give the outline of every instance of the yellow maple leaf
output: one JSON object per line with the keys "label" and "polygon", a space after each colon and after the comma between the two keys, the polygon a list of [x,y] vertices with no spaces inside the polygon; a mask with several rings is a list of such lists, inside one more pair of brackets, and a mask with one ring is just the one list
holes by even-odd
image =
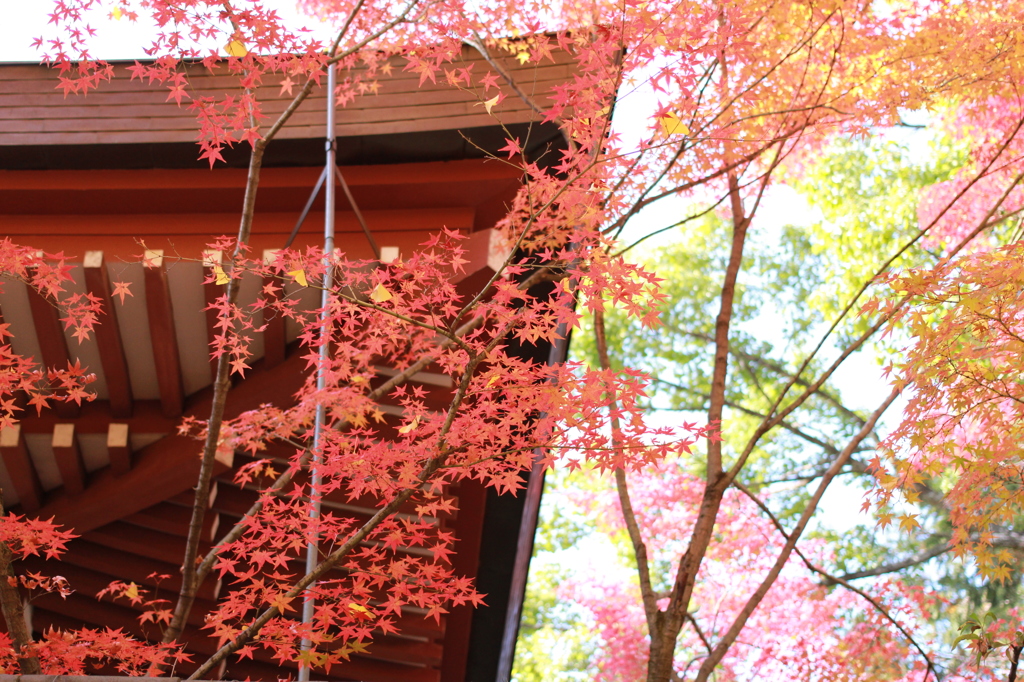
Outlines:
{"label": "yellow maple leaf", "polygon": [[493,108],[498,102],[500,95],[496,95],[496,96],[490,99],[483,102],[483,104],[488,114],[490,114]]}
{"label": "yellow maple leaf", "polygon": [[120,20],[123,15],[123,10],[119,7],[115,7],[111,13],[111,17],[116,20]]}
{"label": "yellow maple leaf", "polygon": [[400,434],[406,434],[410,432],[418,426],[419,419],[417,415],[411,422],[404,426],[397,429]]}
{"label": "yellow maple leaf", "polygon": [[230,279],[226,273],[220,265],[215,265],[213,269],[215,277],[215,283],[218,285],[223,285],[229,283]]}
{"label": "yellow maple leaf", "polygon": [[132,582],[127,587],[124,591],[124,596],[130,599],[135,599],[139,597],[139,593],[138,586]]}
{"label": "yellow maple leaf", "polygon": [[662,131],[666,135],[672,135],[678,133],[688,136],[690,132],[688,127],[675,113],[670,113],[657,118]]}
{"label": "yellow maple leaf", "polygon": [[286,273],[293,278],[295,282],[304,287],[308,286],[308,282],[305,275],[304,271],[300,269],[296,270],[290,271]]}
{"label": "yellow maple leaf", "polygon": [[378,284],[371,294],[370,299],[376,303],[382,303],[391,300],[393,296],[390,291],[381,284]]}
{"label": "yellow maple leaf", "polygon": [[241,58],[247,55],[248,51],[245,45],[241,40],[233,39],[223,47],[229,56]]}

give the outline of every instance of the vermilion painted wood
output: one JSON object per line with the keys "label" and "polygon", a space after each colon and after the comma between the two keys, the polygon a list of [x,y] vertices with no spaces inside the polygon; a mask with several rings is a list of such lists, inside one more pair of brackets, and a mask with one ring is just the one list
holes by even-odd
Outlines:
{"label": "vermilion painted wood", "polygon": [[[29,286],[27,293],[43,363],[50,369],[66,369],[71,363],[71,358],[60,317],[60,312],[56,306]],[[79,405],[73,402],[51,401],[51,408],[60,418],[75,418],[79,412]]]}
{"label": "vermilion painted wood", "polygon": [[[60,566],[76,566],[109,576],[109,580],[120,579],[176,595],[181,586],[180,559],[173,563],[166,563],[140,556],[130,554],[94,543],[89,540],[89,534],[85,533],[82,537],[75,540],[69,551],[61,557]],[[203,599],[214,601],[219,593],[219,581],[209,580],[200,585],[198,595]],[[54,565],[51,561],[48,570],[52,570]],[[169,576],[162,579],[157,576]]]}
{"label": "vermilion painted wood", "polygon": [[[91,531],[88,535],[91,542],[131,554],[169,563],[181,562],[185,546],[185,538],[145,528],[120,521],[116,521]],[[209,548],[209,543],[200,543],[206,545],[199,551],[204,554]]]}
{"label": "vermilion painted wood", "polygon": [[[191,516],[191,510],[186,507],[165,502],[161,502],[136,513],[123,518],[126,523],[146,529],[177,536],[183,538],[187,537]],[[206,542],[212,542],[217,533],[219,526],[219,515],[215,513],[207,513],[204,518],[203,532],[200,538]]]}
{"label": "vermilion painted wood", "polygon": [[177,430],[178,420],[163,417],[159,400],[134,401],[133,417],[126,419],[119,419],[112,416],[109,401],[96,400],[82,403],[78,416],[73,419],[62,419],[50,410],[44,410],[38,415],[33,409],[19,413],[19,423],[24,434],[34,434],[51,433],[56,423],[67,422],[74,423],[78,434],[106,434],[111,423],[127,423],[131,432],[139,434],[163,434],[172,433]]}
{"label": "vermilion painted wood", "polygon": [[181,374],[181,365],[166,267],[160,253],[159,262],[155,258],[144,262],[145,284],[147,311],[153,355],[158,383],[163,414],[170,418],[179,416],[183,413],[184,392]]}
{"label": "vermilion painted wood", "polygon": [[[208,354],[212,349],[212,344],[216,338],[222,331],[217,328],[218,314],[214,307],[218,299],[225,294],[226,286],[217,284],[213,269],[205,266],[203,270],[204,279],[203,288],[204,286],[205,317],[207,336],[207,348]],[[217,370],[218,360],[210,354],[210,363],[211,381],[215,380]]]}
{"label": "vermilion painted wood", "polygon": [[[286,327],[284,317],[269,310],[265,310],[263,322],[265,326],[263,333],[264,343],[264,362],[267,367],[274,367],[285,360],[287,342],[286,335]],[[281,287],[283,283],[273,278],[265,278],[263,282],[264,286]],[[264,294],[268,299],[280,300],[280,291],[273,294]]]}
{"label": "vermilion painted wood", "polygon": [[20,424],[0,430],[0,454],[19,500],[22,512],[33,512],[42,506],[43,494],[41,486],[24,441]]}
{"label": "vermilion painted wood", "polygon": [[111,470],[116,476],[126,473],[131,469],[132,455],[130,443],[130,430],[128,424],[118,423],[113,423],[108,427],[107,442],[107,448]]}
{"label": "vermilion painted wood", "polygon": [[52,440],[52,448],[63,483],[64,492],[75,497],[85,490],[85,471],[81,453],[78,446],[73,424],[57,424],[54,429]]}
{"label": "vermilion painted wood", "polygon": [[[72,565],[62,561],[58,573],[67,579],[76,592],[83,596],[91,597],[108,587],[113,580],[124,580],[118,575],[104,573]],[[22,571],[33,571],[47,575],[55,573],[54,564],[35,557],[21,562]],[[210,609],[214,607],[215,601],[198,597],[194,614],[190,614],[189,623],[198,628],[204,624],[203,616]],[[165,579],[157,586],[136,582],[140,589],[150,592],[151,597],[156,592],[163,593],[168,591],[168,583]],[[132,606],[127,600],[119,599],[114,603],[133,611],[138,615],[142,613],[145,607],[141,604]],[[110,597],[105,597],[106,601],[110,603]]]}
{"label": "vermilion painted wood", "polygon": [[86,252],[83,262],[84,279],[87,291],[100,300],[102,304],[94,330],[108,393],[109,406],[111,415],[120,419],[132,417],[133,396],[128,369],[117,320],[117,307],[112,300],[111,293],[112,289],[102,251]]}
{"label": "vermilion painted wood", "polygon": [[[459,506],[466,511],[457,518],[448,522],[457,536],[452,559],[453,568],[458,575],[472,578],[477,576],[484,516],[482,512],[486,499],[486,489],[479,482],[467,480],[460,483],[453,492],[458,496]],[[465,680],[474,606],[466,605],[453,606],[446,618],[447,622],[444,655],[441,667],[442,680]]]}
{"label": "vermilion painted wood", "polygon": [[[199,468],[201,444],[196,440],[174,433],[137,452],[132,470],[125,475],[116,476],[108,470],[97,472],[88,489],[76,499],[58,496],[44,506],[40,513],[45,518],[55,515],[57,522],[84,532],[122,518],[194,487]],[[281,397],[294,394],[302,384],[306,363],[297,354],[272,370],[263,370],[258,362],[236,389],[230,394],[225,415],[227,419],[268,402],[280,402]],[[202,419],[208,418],[212,396],[212,388],[206,388],[189,399],[185,414]],[[233,455],[218,455],[217,474],[230,470],[233,463]]]}

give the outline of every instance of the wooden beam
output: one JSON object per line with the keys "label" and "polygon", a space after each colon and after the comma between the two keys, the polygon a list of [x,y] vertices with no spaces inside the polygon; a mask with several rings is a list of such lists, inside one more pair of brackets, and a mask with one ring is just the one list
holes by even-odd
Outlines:
{"label": "wooden beam", "polygon": [[[170,577],[162,581],[153,580],[146,582],[135,581],[122,573],[108,574],[64,562],[62,558],[58,572],[67,579],[77,594],[91,597],[107,587],[112,580],[117,579],[134,582],[142,588],[158,592],[162,596],[167,594]],[[204,626],[204,615],[215,607],[215,601],[198,597],[195,606],[187,621],[198,628]],[[55,572],[54,562],[49,562],[38,556],[19,561],[20,568],[46,575]],[[123,600],[117,600],[116,604],[142,612],[145,608],[144,604],[132,605]],[[110,603],[109,596],[103,602]]]}
{"label": "wooden beam", "polygon": [[82,457],[75,436],[74,424],[62,424],[55,425],[52,437],[52,447],[63,483],[65,492],[76,496],[85,490],[85,472]]}
{"label": "wooden beam", "polygon": [[[265,366],[272,367],[277,365],[285,360],[287,345],[285,320],[283,316],[265,308],[263,313],[264,333],[264,358]],[[263,252],[264,263],[273,263],[278,250],[268,249]],[[263,282],[266,291],[266,287],[283,287],[282,283],[275,278],[267,278]],[[267,298],[268,302],[280,300],[283,289],[273,294],[262,294]]]}
{"label": "wooden beam", "polygon": [[[218,300],[225,292],[225,276],[222,269],[217,273],[222,263],[222,252],[214,250],[204,250],[203,255],[204,270],[203,268],[204,281],[205,315],[207,331],[207,354],[210,362],[211,380],[215,380],[218,361],[211,354],[213,349],[212,344],[218,334],[218,312],[213,308]],[[218,283],[218,274],[221,274],[220,278],[222,283]]]}
{"label": "wooden beam", "polygon": [[[181,561],[185,548],[185,538],[137,526],[122,521],[118,521],[89,532],[88,537],[90,542],[131,554],[170,564]],[[209,550],[209,543],[201,543],[200,555]]]}
{"label": "wooden beam", "polygon": [[[75,497],[63,495],[56,496],[39,511],[42,518],[56,517],[56,522],[75,528],[78,533],[83,533],[128,516],[194,487],[199,472],[201,444],[193,439],[174,433],[136,452],[132,470],[118,477],[108,469],[97,472],[84,494]],[[245,411],[257,408],[264,403],[282,404],[282,398],[294,394],[301,386],[304,379],[305,362],[300,353],[294,353],[281,366],[265,371],[259,362],[229,395],[225,417],[230,419]],[[186,414],[201,419],[208,419],[212,398],[212,388],[208,387],[190,399]],[[233,467],[233,453],[219,453],[215,471],[218,475]]]}
{"label": "wooden beam", "polygon": [[88,292],[99,299],[102,305],[95,330],[97,343],[109,398],[112,415],[118,418],[131,417],[132,411],[133,397],[128,368],[118,325],[117,309],[111,295],[111,286],[102,251],[86,251],[83,261],[84,279]]}
{"label": "wooden beam", "polygon": [[116,475],[126,474],[131,468],[131,452],[129,430],[129,425],[122,423],[112,423],[108,426],[107,439],[107,446],[111,470]]}
{"label": "wooden beam", "polygon": [[24,434],[50,434],[57,423],[74,422],[77,434],[107,434],[111,423],[124,423],[128,425],[131,432],[138,434],[163,434],[176,432],[179,424],[177,419],[164,417],[159,401],[146,401],[138,400],[134,402],[133,416],[128,419],[118,420],[111,415],[109,402],[101,400],[83,402],[78,416],[72,420],[62,420],[51,411],[45,410],[39,415],[32,409],[19,414],[19,421]]}
{"label": "wooden beam", "polygon": [[23,510],[27,512],[35,511],[42,506],[43,492],[29,453],[24,442],[19,423],[0,430],[0,453]]}
{"label": "wooden beam", "polygon": [[[150,530],[177,536],[183,538],[187,537],[191,520],[191,508],[166,502],[162,502],[124,518],[124,522]],[[220,515],[215,512],[208,512],[204,517],[203,529],[200,538],[203,542],[212,542],[217,532],[220,522]]]}
{"label": "wooden beam", "polygon": [[182,415],[184,396],[180,360],[177,343],[169,285],[162,250],[146,250],[144,258],[144,265],[147,311],[153,353],[163,412],[167,417],[176,417]]}
{"label": "wooden beam", "polygon": [[[451,524],[456,536],[452,566],[457,575],[475,580],[478,573],[483,522],[487,496],[485,486],[478,481],[462,480],[457,489],[459,507],[463,512]],[[443,680],[462,680],[466,678],[466,669],[470,648],[473,616],[476,610],[470,603],[451,607],[446,619],[447,625],[441,669]]]}
{"label": "wooden beam", "polygon": [[[109,576],[107,583],[116,578],[152,588],[159,588],[162,592],[176,594],[181,588],[180,557],[173,563],[166,563],[137,555],[130,554],[95,543],[90,542],[88,534],[84,534],[82,538],[78,538],[60,558],[60,564],[82,567]],[[199,586],[198,596],[211,601],[219,597],[220,581],[207,580]],[[48,561],[50,568],[47,572],[52,572],[53,563]]]}
{"label": "wooden beam", "polygon": [[[52,369],[66,369],[71,363],[71,357],[64,332],[64,327],[60,320],[60,312],[55,305],[30,286],[27,288],[28,298],[40,349],[43,364]],[[75,402],[55,401],[50,402],[53,411],[60,417],[66,419],[76,417],[80,408]]]}

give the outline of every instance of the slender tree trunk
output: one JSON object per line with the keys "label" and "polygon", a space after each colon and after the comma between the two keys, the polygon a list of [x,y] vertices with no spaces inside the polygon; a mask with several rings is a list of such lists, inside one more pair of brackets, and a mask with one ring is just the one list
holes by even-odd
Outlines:
{"label": "slender tree trunk", "polygon": [[[38,658],[33,655],[20,656],[24,648],[32,644],[32,634],[26,622],[21,593],[17,585],[17,579],[12,566],[12,553],[6,542],[0,542],[0,607],[19,662],[20,674],[37,675],[42,673]],[[0,494],[0,516],[5,515],[1,492]]]}
{"label": "slender tree trunk", "polygon": [[[686,551],[680,561],[666,611],[657,618],[657,627],[651,631],[647,682],[669,682],[673,679],[676,642],[685,622],[698,571],[713,536],[718,514],[729,479],[723,468],[722,441],[709,440],[706,464],[706,484],[700,510]],[[720,297],[720,307],[715,326],[715,349],[708,419],[710,425],[721,421],[724,410],[730,343],[729,336],[734,309],[738,275],[741,268],[746,235],[750,220],[744,209],[738,178],[734,173],[729,173],[728,180],[733,229],[731,248]]]}

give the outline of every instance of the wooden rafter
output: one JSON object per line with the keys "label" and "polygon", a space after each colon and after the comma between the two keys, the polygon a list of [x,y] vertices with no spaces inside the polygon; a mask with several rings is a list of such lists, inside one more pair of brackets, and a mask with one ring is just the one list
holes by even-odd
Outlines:
{"label": "wooden rafter", "polygon": [[[48,368],[65,369],[72,362],[58,308],[32,288],[28,286],[28,298],[43,362]],[[76,417],[79,411],[79,405],[73,402],[51,401],[52,410],[60,417],[66,419]]]}
{"label": "wooden rafter", "polygon": [[144,259],[145,282],[147,311],[154,359],[162,406],[165,416],[172,417],[180,416],[183,410],[184,396],[180,361],[167,272],[163,260],[163,250],[147,250]]}
{"label": "wooden rafter", "polygon": [[16,424],[0,430],[0,453],[23,510],[29,513],[38,509],[42,506],[43,495],[42,488],[23,438],[20,425]]}
{"label": "wooden rafter", "polygon": [[102,251],[86,251],[83,261],[84,277],[87,291],[101,301],[102,307],[95,330],[98,349],[108,392],[111,414],[118,418],[127,418],[132,416],[133,398],[127,362],[119,330],[116,307],[112,299],[110,282]]}
{"label": "wooden rafter", "polygon": [[[285,319],[279,314],[274,314],[265,308],[263,321],[264,325],[264,362],[267,367],[273,367],[284,361],[286,355],[287,345]],[[265,278],[263,282],[264,292],[282,286],[281,282],[273,278]],[[276,250],[264,250],[263,256],[264,262],[272,263],[275,257]],[[269,300],[279,300],[282,291],[277,291],[272,294],[266,293],[262,294]]]}
{"label": "wooden rafter", "polygon": [[[213,250],[203,250],[203,263],[205,315],[207,334],[208,352],[212,350],[212,345],[218,334],[218,312],[214,307],[217,301],[225,292],[224,279],[226,275],[221,268],[222,260],[222,252]],[[209,355],[211,380],[215,380],[217,368],[218,359]]]}
{"label": "wooden rafter", "polygon": [[[76,497],[58,496],[40,510],[41,517],[55,516],[58,522],[73,527],[79,532],[85,532],[123,518],[192,488],[195,484],[200,462],[199,456],[200,444],[193,439],[173,433],[134,453],[132,470],[118,477],[110,469],[98,471],[85,492]],[[299,354],[293,354],[286,362],[270,370],[264,370],[258,362],[229,397],[225,415],[229,419],[244,411],[254,409],[265,403],[280,401],[281,397],[294,394],[304,381],[304,362]],[[185,414],[200,419],[208,418],[212,396],[212,388],[207,388],[190,398]],[[233,452],[218,453],[216,470],[218,475],[230,469],[234,461]]]}
{"label": "wooden rafter", "polygon": [[177,431],[178,420],[164,416],[159,401],[135,401],[132,418],[126,419],[117,419],[112,416],[109,402],[102,400],[83,402],[77,417],[72,420],[61,419],[50,411],[44,411],[38,415],[34,409],[19,413],[19,421],[24,434],[50,434],[57,423],[73,421],[78,434],[107,434],[111,423],[123,423],[128,425],[131,432],[138,434],[163,434]]}
{"label": "wooden rafter", "polygon": [[81,453],[78,446],[75,434],[74,424],[65,423],[55,425],[51,442],[57,465],[64,487],[65,492],[71,495],[80,495],[85,489],[85,471]]}
{"label": "wooden rafter", "polygon": [[131,454],[129,425],[122,423],[111,423],[108,427],[106,443],[110,462],[111,471],[116,475],[126,474],[131,468]]}

